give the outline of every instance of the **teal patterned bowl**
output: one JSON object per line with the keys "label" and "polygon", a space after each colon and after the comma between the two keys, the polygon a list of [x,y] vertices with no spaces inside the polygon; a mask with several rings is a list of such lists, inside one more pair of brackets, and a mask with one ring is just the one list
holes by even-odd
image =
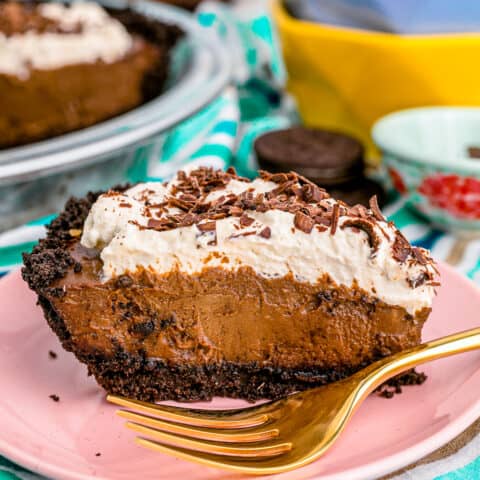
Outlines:
{"label": "teal patterned bowl", "polygon": [[383,159],[394,186],[399,193],[407,197],[407,202],[421,214],[426,217],[437,227],[460,233],[480,231],[480,108],[466,107],[426,107],[404,110],[390,114],[377,121],[373,127],[372,134],[374,141],[383,154]]}

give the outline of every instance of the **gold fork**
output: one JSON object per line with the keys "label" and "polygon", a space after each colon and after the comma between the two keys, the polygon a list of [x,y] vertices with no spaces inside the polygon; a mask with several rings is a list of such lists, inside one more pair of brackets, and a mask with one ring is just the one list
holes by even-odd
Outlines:
{"label": "gold fork", "polygon": [[108,394],[107,401],[137,411],[119,410],[118,415],[129,420],[126,425],[143,436],[135,438],[139,444],[157,451],[209,466],[250,474],[262,475],[285,472],[305,465],[317,459],[329,449],[344,429],[355,411],[369,394],[387,380],[419,364],[447,356],[480,348],[480,327],[425,343],[376,362],[348,378],[331,384],[294,394],[279,400],[248,408],[233,410],[200,410],[151,404]]}

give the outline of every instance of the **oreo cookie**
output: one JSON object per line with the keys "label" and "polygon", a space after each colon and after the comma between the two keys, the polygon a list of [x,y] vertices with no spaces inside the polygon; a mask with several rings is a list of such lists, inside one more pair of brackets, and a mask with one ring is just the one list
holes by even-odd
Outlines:
{"label": "oreo cookie", "polygon": [[296,126],[288,129],[269,132],[259,137],[256,141],[254,146],[260,165],[267,170],[280,172],[294,170],[316,182],[326,185],[335,185],[351,180],[359,175],[363,174],[364,164],[364,149],[361,143],[352,137],[339,133]]}
{"label": "oreo cookie", "polygon": [[330,131],[299,126],[295,126],[287,129],[269,132],[257,138],[254,144],[254,148],[260,167],[273,173],[293,170],[328,190],[331,195],[352,205],[358,203],[368,205],[368,201],[371,196],[377,195],[380,204],[384,201],[385,195],[381,185],[365,177],[364,147],[357,139],[344,134]]}

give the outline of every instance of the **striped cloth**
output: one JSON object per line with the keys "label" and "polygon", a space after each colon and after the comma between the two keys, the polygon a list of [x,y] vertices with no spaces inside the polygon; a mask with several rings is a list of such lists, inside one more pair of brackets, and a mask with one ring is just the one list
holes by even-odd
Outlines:
{"label": "striped cloth", "polygon": [[[252,143],[260,133],[290,125],[298,120],[292,99],[279,93],[285,79],[285,73],[278,47],[277,39],[263,1],[243,0],[232,8],[220,4],[207,2],[203,4],[198,12],[198,20],[208,33],[221,36],[235,61],[234,86],[228,87],[219,98],[193,117],[184,122],[167,136],[160,150],[143,158],[144,152],[139,151],[138,168],[132,171],[130,180],[163,180],[173,175],[175,171],[188,164],[208,165],[221,168],[234,164],[239,174],[251,177],[255,175],[257,168],[256,160],[252,154]],[[435,258],[453,264],[462,273],[480,285],[480,239],[469,241],[456,238],[452,235],[433,229],[406,207],[403,200],[391,194],[389,206],[385,209],[386,215],[398,225],[409,240],[415,244],[431,250]],[[394,478],[398,480],[414,479],[469,480],[480,478],[480,438],[477,437],[454,455],[427,465],[420,466]],[[45,226],[54,216],[49,216],[36,220],[18,228],[0,234],[0,276],[21,265],[21,253],[30,250],[35,243],[45,232]],[[0,480],[19,478],[28,480],[41,478],[0,457]]]}

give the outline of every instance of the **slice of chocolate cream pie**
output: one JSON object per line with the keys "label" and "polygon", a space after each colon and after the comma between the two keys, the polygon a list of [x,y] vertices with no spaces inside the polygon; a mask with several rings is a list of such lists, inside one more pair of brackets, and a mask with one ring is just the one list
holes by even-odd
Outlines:
{"label": "slice of chocolate cream pie", "polygon": [[67,350],[72,351],[108,392],[145,400],[187,400],[208,399],[215,395],[252,399],[271,398],[345,377],[377,359],[420,343],[422,327],[430,312],[436,281],[436,269],[427,251],[412,247],[392,223],[386,222],[373,198],[368,208],[359,205],[351,207],[333,199],[322,189],[297,174],[261,174],[261,178],[251,181],[237,176],[233,170],[223,171],[203,168],[180,173],[169,183],[146,183],[68,201],[63,213],[49,225],[48,234],[24,259],[23,277],[38,296],[48,322]]}

